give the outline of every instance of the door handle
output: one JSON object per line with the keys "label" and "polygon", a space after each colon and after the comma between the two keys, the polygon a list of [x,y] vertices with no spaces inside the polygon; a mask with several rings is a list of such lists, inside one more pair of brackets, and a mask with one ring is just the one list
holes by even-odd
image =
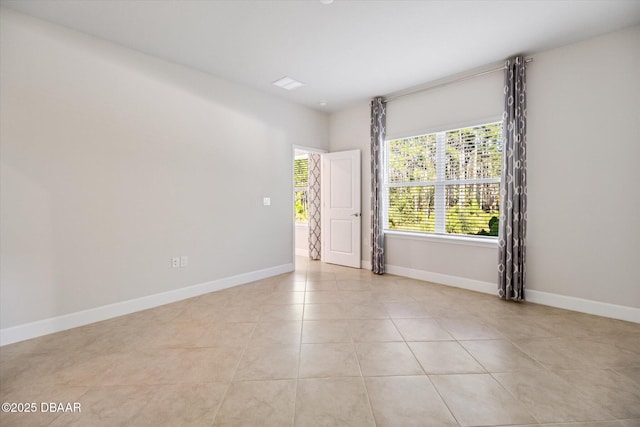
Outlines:
{"label": "door handle", "polygon": [[350,216],[353,216],[358,217],[362,215],[359,213],[355,213]]}

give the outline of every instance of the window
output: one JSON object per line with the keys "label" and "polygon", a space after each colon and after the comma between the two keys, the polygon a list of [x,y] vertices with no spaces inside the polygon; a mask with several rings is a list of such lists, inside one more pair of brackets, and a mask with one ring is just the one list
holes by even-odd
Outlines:
{"label": "window", "polygon": [[308,223],[308,155],[302,155],[300,156],[296,156],[294,162],[294,184],[295,216],[295,222],[300,223]]}
{"label": "window", "polygon": [[384,200],[385,230],[391,230],[451,235],[498,236],[499,198],[502,157],[502,122],[488,124],[386,141],[385,154]]}

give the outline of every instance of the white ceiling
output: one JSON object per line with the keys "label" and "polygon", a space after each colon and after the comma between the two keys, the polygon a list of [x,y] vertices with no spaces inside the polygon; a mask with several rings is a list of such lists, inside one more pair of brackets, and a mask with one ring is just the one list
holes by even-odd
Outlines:
{"label": "white ceiling", "polygon": [[[356,102],[378,95],[385,95],[499,61],[518,53],[531,54],[635,24],[640,23],[640,0],[534,1],[505,0],[467,1],[357,1],[337,0],[326,6],[318,0],[261,1],[163,0],[0,0],[4,6],[190,67],[323,111],[336,111]],[[270,83],[286,75],[306,83],[303,87],[290,92],[274,87]],[[319,101],[326,101],[329,105],[321,107]]]}

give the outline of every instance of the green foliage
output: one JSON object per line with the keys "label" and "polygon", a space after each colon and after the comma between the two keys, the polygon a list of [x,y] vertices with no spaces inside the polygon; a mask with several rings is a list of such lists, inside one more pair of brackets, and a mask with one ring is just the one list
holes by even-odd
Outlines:
{"label": "green foliage", "polygon": [[294,176],[295,198],[295,222],[308,222],[308,189],[306,188],[308,185],[308,157],[294,159]]}
{"label": "green foliage", "polygon": [[389,228],[391,229],[430,232],[435,232],[435,213],[434,209],[435,197],[434,186],[427,186],[425,187],[400,187],[390,188],[389,195]]}
{"label": "green foliage", "polygon": [[295,222],[308,222],[308,200],[307,191],[302,190],[300,191],[296,191],[295,196]]}
{"label": "green foliage", "polygon": [[489,232],[485,231],[484,227],[480,232],[476,233],[477,235],[490,236],[498,236],[499,234],[499,220],[497,216],[492,216],[490,220],[488,222],[489,228]]}
{"label": "green foliage", "polygon": [[308,187],[308,158],[304,158],[294,159],[294,187]]}

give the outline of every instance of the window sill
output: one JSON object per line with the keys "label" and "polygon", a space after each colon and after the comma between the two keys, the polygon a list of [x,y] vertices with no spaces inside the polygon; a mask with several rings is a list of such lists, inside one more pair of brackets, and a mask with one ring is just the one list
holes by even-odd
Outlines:
{"label": "window sill", "polygon": [[308,223],[306,223],[296,222],[295,225],[296,228],[308,228]]}
{"label": "window sill", "polygon": [[482,247],[491,248],[498,248],[498,238],[488,238],[465,236],[439,235],[435,234],[423,234],[407,232],[385,230],[384,234],[395,239],[426,241],[438,243],[453,244]]}

